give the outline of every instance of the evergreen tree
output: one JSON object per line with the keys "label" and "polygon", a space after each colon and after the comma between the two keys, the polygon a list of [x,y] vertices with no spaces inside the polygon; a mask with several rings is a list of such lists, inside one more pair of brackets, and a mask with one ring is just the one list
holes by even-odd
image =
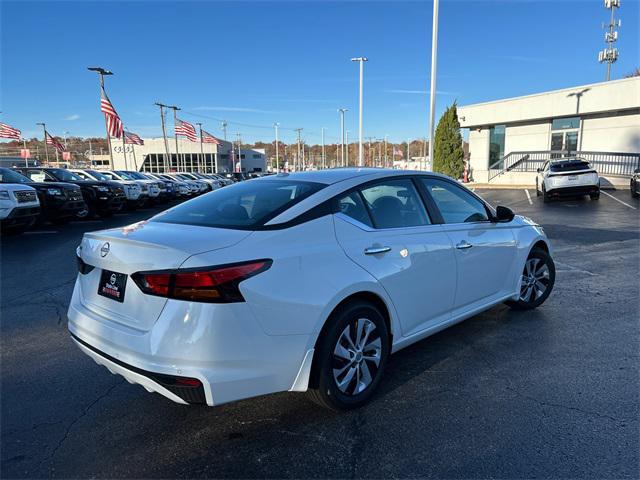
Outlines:
{"label": "evergreen tree", "polygon": [[444,113],[438,123],[435,134],[433,169],[436,172],[442,173],[456,179],[462,176],[464,169],[462,138],[460,131],[460,126],[457,114],[457,106],[455,101]]}

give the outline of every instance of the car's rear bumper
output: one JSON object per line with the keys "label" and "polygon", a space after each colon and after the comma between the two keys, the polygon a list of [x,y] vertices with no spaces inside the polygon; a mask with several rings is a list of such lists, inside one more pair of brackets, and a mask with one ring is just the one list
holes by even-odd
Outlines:
{"label": "car's rear bumper", "polygon": [[547,190],[547,195],[553,197],[572,196],[587,195],[597,193],[600,191],[599,185],[578,185],[574,186],[558,187],[551,190]]}
{"label": "car's rear bumper", "polygon": [[245,303],[223,304],[207,304],[168,300],[159,317],[147,332],[116,322],[103,312],[84,304],[79,293],[80,286],[76,284],[68,313],[68,329],[83,351],[111,371],[179,403],[192,403],[169,389],[166,384],[158,381],[159,377],[185,377],[200,380],[204,394],[204,403],[211,406],[260,395],[281,391],[306,389],[306,382],[296,382],[309,347],[310,335],[267,335],[254,316],[250,307]]}

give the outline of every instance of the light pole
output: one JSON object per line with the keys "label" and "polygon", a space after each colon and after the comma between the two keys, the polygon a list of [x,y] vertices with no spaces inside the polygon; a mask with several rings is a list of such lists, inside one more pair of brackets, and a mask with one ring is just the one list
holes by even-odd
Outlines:
{"label": "light pole", "polygon": [[49,163],[48,150],[47,143],[46,139],[47,141],[46,135],[47,137],[46,127],[45,123],[40,122],[36,124],[39,125],[43,126],[44,138],[45,155],[47,164]]}
{"label": "light pole", "polygon": [[388,135],[385,135],[384,138],[384,147],[385,151],[384,156],[384,167],[387,168],[388,168],[388,152],[387,154],[388,146]]}
{"label": "light pole", "polygon": [[221,124],[221,128],[223,132],[223,137],[226,142],[227,138],[227,123],[226,121],[222,121]]}
{"label": "light pole", "polygon": [[349,134],[349,130],[346,130],[345,133],[345,140],[346,144],[345,148],[346,154],[346,159],[345,166],[349,167],[349,140],[348,138]]}
{"label": "light pole", "polygon": [[[180,108],[176,106],[165,106],[168,108],[173,110],[174,126],[174,135],[176,151],[176,161],[178,166],[180,166],[179,154],[178,147],[178,136],[175,130],[176,130],[177,118],[177,111],[181,109]],[[186,165],[184,165],[184,169],[186,170]]]}
{"label": "light pole", "polygon": [[296,160],[294,163],[294,168],[297,172],[298,165],[299,167],[301,163],[300,157],[301,155],[301,137],[300,139],[302,128],[299,128],[294,130],[297,132],[297,153]]}
{"label": "light pole", "polygon": [[430,132],[429,143],[429,160],[433,162],[435,128],[435,106],[436,84],[437,51],[438,27],[438,12],[439,0],[434,0],[433,11],[432,38],[431,72],[430,97],[430,113],[429,128]]}
{"label": "light pole", "polygon": [[369,60],[365,57],[357,57],[350,60],[354,62],[359,62],[359,145],[358,162],[358,166],[364,166],[363,159],[363,68],[364,62]]}
{"label": "light pole", "polygon": [[200,136],[200,142],[201,158],[201,162],[198,162],[198,172],[200,172],[202,168],[200,164],[202,161],[202,165],[204,165],[205,167],[204,169],[206,173],[206,169],[206,162],[204,158],[203,143],[202,123],[199,122],[195,123],[199,126]]}
{"label": "light pole", "polygon": [[278,128],[280,124],[277,122],[274,123],[275,133],[275,143],[276,163],[276,173],[279,173],[279,151]]}
{"label": "light pole", "polygon": [[[114,73],[101,67],[88,67],[88,70],[98,73],[100,81],[101,93],[101,99],[102,97],[102,91],[104,91],[104,76],[114,75],[112,74]],[[106,114],[105,118],[106,136],[109,150],[110,160],[110,169],[114,168],[110,134]]]}
{"label": "light pole", "polygon": [[349,110],[345,108],[341,108],[337,110],[340,114],[341,122],[341,151],[342,163],[341,161],[343,168],[345,165],[345,119],[344,121],[345,113]]}

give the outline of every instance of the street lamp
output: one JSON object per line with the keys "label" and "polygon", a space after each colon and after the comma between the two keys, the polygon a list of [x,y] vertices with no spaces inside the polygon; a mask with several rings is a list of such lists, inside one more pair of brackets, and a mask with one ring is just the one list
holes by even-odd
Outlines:
{"label": "street lamp", "polygon": [[[100,81],[101,93],[101,100],[102,98],[102,93],[104,90],[104,76],[110,76],[114,73],[101,67],[88,67],[87,69],[94,72],[98,73]],[[110,160],[110,168],[114,168],[113,161],[113,157],[111,145],[111,141],[110,137],[108,123],[106,115],[105,118],[106,136],[109,150]]]}
{"label": "street lamp", "polygon": [[345,108],[341,108],[337,110],[340,114],[341,122],[341,149],[342,165],[344,168],[345,164],[345,127],[344,114],[349,110]]}
{"label": "street lamp", "polygon": [[429,160],[433,163],[434,146],[435,124],[435,106],[436,84],[437,49],[438,29],[438,12],[439,0],[434,0],[433,10],[432,39],[431,73],[430,96],[430,115],[429,128],[430,132],[429,145]]}
{"label": "street lamp", "polygon": [[369,60],[365,57],[357,57],[350,60],[353,62],[359,62],[359,143],[358,162],[358,166],[364,166],[363,159],[363,68],[364,62]]}

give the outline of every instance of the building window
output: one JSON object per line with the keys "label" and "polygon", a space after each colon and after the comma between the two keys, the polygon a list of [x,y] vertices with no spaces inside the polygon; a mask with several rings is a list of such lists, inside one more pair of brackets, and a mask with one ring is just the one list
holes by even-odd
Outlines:
{"label": "building window", "polygon": [[551,131],[559,130],[574,129],[578,129],[580,125],[580,117],[569,117],[565,118],[556,119],[552,120],[552,124]]}
{"label": "building window", "polygon": [[504,156],[505,136],[505,125],[497,125],[490,128],[489,162],[489,166],[493,168],[502,168],[502,161]]}
{"label": "building window", "polygon": [[261,158],[261,154],[253,154],[253,158],[255,159],[259,159]]}

